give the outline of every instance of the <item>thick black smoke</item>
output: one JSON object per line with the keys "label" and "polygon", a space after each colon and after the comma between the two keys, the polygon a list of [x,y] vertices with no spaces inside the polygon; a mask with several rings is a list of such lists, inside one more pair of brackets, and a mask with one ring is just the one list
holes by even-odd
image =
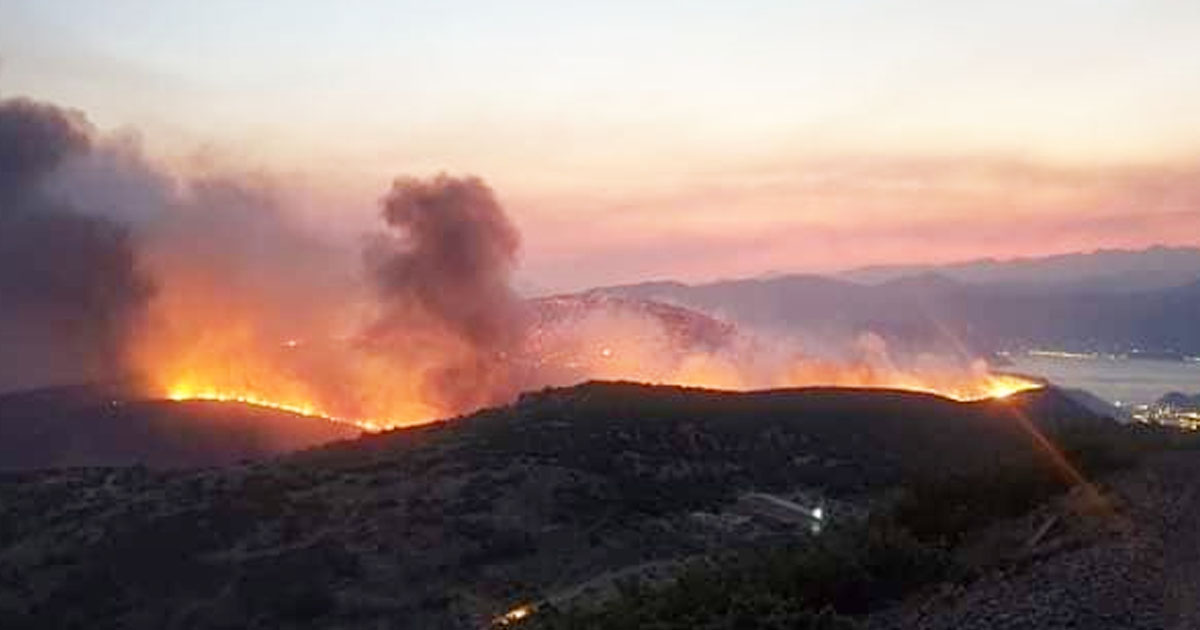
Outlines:
{"label": "thick black smoke", "polygon": [[467,409],[512,395],[513,381],[512,359],[522,340],[525,320],[521,301],[509,284],[520,244],[519,235],[487,185],[477,177],[457,178],[441,175],[429,180],[397,178],[383,203],[383,219],[399,233],[373,249],[368,256],[384,305],[384,316],[369,335],[374,343],[385,339],[387,349],[424,365],[426,393],[451,409]]}
{"label": "thick black smoke", "polygon": [[68,159],[91,151],[91,129],[80,114],[24,99],[0,100],[0,345],[5,357],[0,363],[0,389],[113,377],[125,338],[151,292],[147,278],[139,271],[136,253],[129,232],[116,222],[83,211],[45,192],[47,180]]}

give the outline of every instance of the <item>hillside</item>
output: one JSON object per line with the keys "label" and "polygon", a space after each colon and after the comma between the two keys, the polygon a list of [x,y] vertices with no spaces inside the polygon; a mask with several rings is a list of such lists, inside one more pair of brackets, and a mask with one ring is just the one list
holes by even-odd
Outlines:
{"label": "hillside", "polygon": [[180,468],[229,464],[248,459],[263,458],[341,439],[357,437],[361,431],[354,427],[290,413],[237,403],[146,400],[138,393],[122,387],[81,386],[52,388],[0,395],[0,470],[12,470],[83,466],[120,466],[143,465],[155,468]]}
{"label": "hillside", "polygon": [[155,472],[142,469],[78,469],[0,477],[0,626],[7,628],[87,626],[91,628],[344,627],[473,628],[518,603],[561,594],[604,575],[796,535],[795,525],[745,513],[744,498],[753,494],[828,502],[830,519],[848,518],[897,485],[984,473],[1009,466],[1053,467],[1025,428],[1028,421],[1051,437],[1076,432],[1100,434],[1121,428],[1086,411],[1052,389],[1016,395],[1009,400],[963,404],[923,394],[828,389],[733,393],[615,383],[594,383],[526,395],[516,404],[437,424],[341,442],[268,462],[192,472]]}

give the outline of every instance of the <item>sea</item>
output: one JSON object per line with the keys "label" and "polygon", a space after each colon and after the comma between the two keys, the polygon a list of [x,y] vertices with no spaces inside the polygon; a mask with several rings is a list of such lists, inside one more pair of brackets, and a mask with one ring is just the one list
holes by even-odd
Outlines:
{"label": "sea", "polygon": [[1091,355],[1059,353],[1013,353],[1007,356],[1013,365],[1005,366],[1003,370],[1042,377],[1061,387],[1083,389],[1118,406],[1129,407],[1153,403],[1166,393],[1174,391],[1193,395],[1200,394],[1200,360],[1165,360],[1125,357],[1117,355]]}

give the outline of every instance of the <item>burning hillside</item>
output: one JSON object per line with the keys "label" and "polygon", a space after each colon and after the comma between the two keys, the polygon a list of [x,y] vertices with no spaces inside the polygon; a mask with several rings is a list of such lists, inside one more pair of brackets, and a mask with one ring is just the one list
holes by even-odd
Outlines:
{"label": "burning hillside", "polygon": [[582,295],[525,300],[512,289],[521,236],[490,188],[476,177],[397,178],[381,202],[381,231],[370,237],[355,263],[314,228],[300,225],[270,188],[249,178],[179,176],[160,171],[131,146],[99,135],[79,113],[22,100],[0,102],[0,202],[0,334],[19,370],[0,371],[0,388],[112,378],[114,372],[149,384],[153,397],[236,401],[338,420],[373,429],[418,423],[509,401],[522,391],[601,378],[739,390],[813,385],[897,388],[937,393],[960,400],[1000,396],[1038,385],[1022,379],[991,373],[983,363],[927,357],[895,361],[881,338],[868,334],[839,358],[814,357],[799,344],[754,336],[708,316],[665,304]]}
{"label": "burning hillside", "polygon": [[[963,367],[929,357],[905,367],[894,364],[879,339],[868,334],[859,343],[852,358],[836,360],[807,357],[793,349],[772,347],[726,323],[695,311],[655,302],[582,294],[539,299],[521,302],[528,326],[521,345],[496,358],[490,367],[511,379],[515,391],[594,380],[621,380],[733,390],[818,386],[882,388],[932,393],[960,401],[996,398],[1039,387],[1039,383],[1014,375],[993,373],[980,361]],[[319,399],[320,390],[285,376],[298,373],[294,367],[303,363],[307,343],[285,341],[269,363],[258,364],[253,356],[208,374],[195,372],[169,386],[167,397],[177,400],[200,399],[241,402],[356,424],[367,431],[422,422],[459,411],[453,408],[423,410],[398,398],[365,399],[367,407],[348,408],[337,398]],[[337,353],[360,354],[364,362],[370,362],[371,348],[361,347],[331,351]],[[261,379],[252,373],[261,364]],[[365,376],[382,379],[386,373]]]}

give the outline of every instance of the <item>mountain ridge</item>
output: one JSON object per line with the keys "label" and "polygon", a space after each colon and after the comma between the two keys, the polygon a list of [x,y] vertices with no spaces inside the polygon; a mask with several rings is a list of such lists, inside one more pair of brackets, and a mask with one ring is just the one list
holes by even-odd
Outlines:
{"label": "mountain ridge", "polygon": [[660,282],[597,288],[593,292],[661,300],[691,308],[772,334],[795,335],[803,342],[848,347],[863,333],[881,334],[903,350],[914,352],[945,350],[955,357],[964,345],[976,355],[1032,347],[1051,347],[1079,351],[1126,352],[1136,349],[1162,355],[1200,355],[1200,329],[1193,324],[1200,319],[1200,272],[1168,288],[1111,287],[1097,288],[1081,282],[1062,287],[1025,283],[971,283],[949,275],[943,270],[927,270],[911,275],[900,276],[872,285],[846,279],[805,274],[694,284]]}
{"label": "mountain ridge", "polygon": [[361,434],[359,428],[318,418],[234,402],[157,400],[125,385],[93,385],[44,388],[0,395],[0,470],[22,470],[87,466],[145,466],[153,468],[182,468],[232,464],[244,460],[261,459]]}
{"label": "mountain ridge", "polygon": [[986,258],[942,264],[878,265],[853,269],[833,274],[837,277],[868,284],[878,284],[899,277],[928,272],[936,272],[961,281],[974,284],[1032,284],[1059,290],[1118,290],[1122,284],[1132,290],[1163,289],[1181,285],[1200,277],[1200,247],[1170,247],[1161,245],[1142,249],[1105,249],[1045,256],[1004,259]]}

